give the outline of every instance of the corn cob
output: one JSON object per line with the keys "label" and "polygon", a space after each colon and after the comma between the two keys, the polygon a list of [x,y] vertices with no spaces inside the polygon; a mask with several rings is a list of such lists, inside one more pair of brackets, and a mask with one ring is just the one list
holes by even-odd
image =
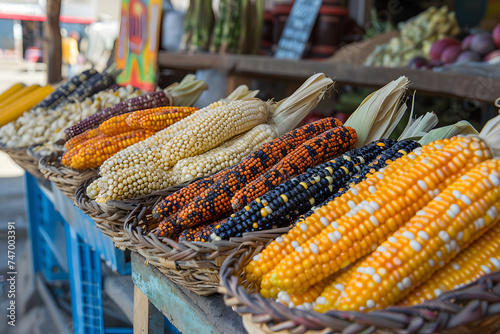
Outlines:
{"label": "corn cob", "polygon": [[127,124],[132,127],[137,128],[141,127],[140,126],[140,119],[144,116],[154,113],[164,111],[168,111],[177,108],[179,108],[175,106],[162,106],[164,107],[159,107],[147,109],[138,110],[127,114],[129,115],[126,119]]}
{"label": "corn cob", "polygon": [[391,145],[395,141],[387,140],[382,140],[345,153],[340,157],[307,170],[304,174],[285,182],[262,196],[254,199],[242,210],[238,211],[227,218],[226,223],[215,230],[212,236],[213,240],[228,239],[235,236],[239,236],[244,232],[272,228],[272,226],[286,226],[299,215],[307,211],[315,203],[320,201],[339,189],[346,181],[358,165],[370,161],[383,149]]}
{"label": "corn cob", "polygon": [[421,303],[427,300],[435,299],[442,293],[458,288],[494,271],[500,270],[500,224],[496,223],[489,231],[465,249],[449,263],[435,273],[421,285],[410,293],[407,297],[400,302],[403,305],[413,305]]}
{"label": "corn cob", "polygon": [[86,80],[79,86],[70,94],[65,98],[71,102],[76,101],[80,102],[93,95],[100,91],[104,90],[108,88],[115,83],[114,77],[110,73],[104,72],[102,73],[97,73],[91,76]]}
{"label": "corn cob", "polygon": [[77,145],[82,143],[99,135],[102,134],[102,133],[99,128],[89,130],[79,135],[74,137],[69,140],[64,144],[64,148],[67,150],[71,149]]}
{"label": "corn cob", "polygon": [[219,224],[223,223],[224,219],[223,220],[204,225],[199,226],[192,229],[187,229],[180,233],[179,237],[179,241],[202,242],[210,242],[210,235],[213,227]]}
{"label": "corn cob", "polygon": [[281,291],[277,293],[273,291],[270,296],[263,296],[266,298],[270,298],[276,296],[276,300],[284,304],[290,308],[294,308],[306,310],[312,310],[316,303],[316,299],[320,296],[322,292],[331,280],[331,278],[327,278],[312,286],[306,291],[302,293],[294,293],[290,294],[285,291]]}
{"label": "corn cob", "polygon": [[347,285],[344,294],[340,297],[336,305],[339,310],[359,310],[380,309],[397,302],[408,294],[414,288],[426,280],[437,270],[441,268],[458,254],[461,248],[465,247],[483,234],[500,219],[500,159],[486,160],[470,170],[462,177],[447,188],[387,240],[381,244],[373,254],[365,260]]}
{"label": "corn cob", "polygon": [[93,76],[97,74],[97,71],[90,69],[78,74],[77,74],[68,80],[62,85],[53,92],[45,99],[35,106],[35,108],[39,108],[54,109],[64,102],[68,103],[73,101],[66,100],[66,98],[80,86],[82,85]]}
{"label": "corn cob", "polygon": [[97,168],[107,159],[121,150],[137,142],[141,141],[154,134],[154,132],[145,130],[136,130],[101,139],[100,140],[90,144],[85,144],[78,152],[78,153],[71,158],[71,163],[70,167],[74,169],[80,169]]}
{"label": "corn cob", "polygon": [[267,124],[262,124],[255,127],[251,130],[203,154],[193,157],[183,159],[177,162],[175,166],[171,169],[171,173],[176,176],[175,183],[180,184],[191,180],[197,178],[213,174],[227,167],[233,166],[250,153],[264,144],[277,137],[277,134],[274,127]]}
{"label": "corn cob", "polygon": [[[348,213],[335,221],[318,235],[310,239],[285,258],[277,267],[267,274],[272,285],[290,292],[305,290],[312,284],[357,260],[386,239],[442,190],[466,171],[483,160],[492,156],[484,141],[476,137],[456,137],[451,140],[449,144],[443,147],[438,142],[434,142],[435,151],[430,154],[422,154],[414,160],[412,164],[407,165],[406,170],[391,174],[383,173],[384,178],[381,182],[391,179],[391,183],[383,187],[373,187],[373,194],[366,200],[357,205]],[[301,265],[305,268],[304,272],[295,277],[290,277],[290,270],[296,265]],[[312,215],[310,219],[318,219]],[[311,280],[305,279],[312,275]],[[406,157],[412,158],[412,153]]]}
{"label": "corn cob", "polygon": [[0,128],[6,124],[15,120],[21,116],[24,112],[28,111],[34,107],[38,103],[51,93],[54,89],[52,86],[48,85],[43,87],[38,88],[34,91],[32,91],[29,95],[24,97],[20,102],[15,103],[15,105],[6,106],[0,109]]}
{"label": "corn cob", "polygon": [[9,88],[0,95],[0,103],[1,103],[7,99],[15,93],[21,90],[21,89],[25,87],[25,85],[21,83],[16,83]]}
{"label": "corn cob", "polygon": [[361,265],[366,256],[346,268],[332,275],[329,282],[321,292],[319,296],[315,299],[314,311],[324,313],[334,308],[337,301],[340,296],[345,289],[346,284],[348,284],[351,279]]}
{"label": "corn cob", "polygon": [[99,193],[105,193],[108,197],[117,199],[118,200],[148,194],[155,190],[167,188],[169,186],[166,181],[167,177],[164,171],[158,169],[150,166],[132,166],[121,173],[111,177],[106,175],[92,183],[88,186],[86,191],[87,195],[90,199],[94,199],[99,202],[105,202],[98,198]]}
{"label": "corn cob", "polygon": [[[255,164],[249,168],[236,169],[229,173],[222,179],[212,185],[209,190],[201,194],[179,212],[177,216],[177,222],[173,226],[160,224],[158,231],[159,235],[175,235],[186,228],[193,227],[205,222],[219,219],[232,210],[230,200],[234,195],[236,191],[262,173],[261,169],[262,165]],[[339,146],[344,150],[343,145],[352,143],[351,139],[353,136],[350,129],[341,128],[345,131],[339,134],[339,141],[343,144]],[[277,158],[277,156],[270,157],[265,146],[263,149],[255,152],[261,158],[254,161],[263,160],[267,162],[273,158]],[[280,150],[282,155],[286,154],[287,150]],[[289,148],[291,143],[286,143]],[[248,166],[244,164],[240,167]],[[170,227],[174,227],[173,231]]]}
{"label": "corn cob", "polygon": [[191,107],[176,107],[169,110],[159,111],[142,116],[139,120],[139,127],[143,129],[155,131],[159,131],[186,117],[190,115],[198,109]]}
{"label": "corn cob", "polygon": [[34,85],[26,86],[18,90],[5,99],[0,103],[0,111],[1,111],[6,107],[12,107],[15,102],[19,101],[19,100],[27,97],[34,92],[40,88],[41,88],[39,85],[35,84]]}
{"label": "corn cob", "polygon": [[239,100],[219,106],[214,111],[203,116],[187,130],[180,133],[169,141],[162,149],[162,156],[161,165],[165,168],[174,166],[179,160],[196,155],[201,154],[219,145],[234,136],[245,132],[260,124],[266,122],[270,111],[270,105],[259,99],[255,98],[246,100]]}
{"label": "corn cob", "polygon": [[[105,121],[99,125],[98,129],[103,133],[110,137],[127,132],[139,129],[139,127],[132,127],[126,122],[126,118],[130,115],[128,114],[123,114],[121,115],[115,116]],[[91,129],[87,131],[92,131]]]}
{"label": "corn cob", "polygon": [[[342,125],[341,122],[333,118],[326,118],[321,120],[305,125],[275,139],[264,145],[259,149],[245,158],[238,164],[230,168],[223,170],[212,176],[191,184],[180,190],[164,198],[159,204],[155,206],[152,213],[155,219],[160,219],[174,214],[186,204],[191,202],[199,195],[208,190],[215,183],[221,180],[230,173],[234,175],[238,183],[245,184],[253,179],[259,173],[263,173],[275,164],[298,145],[311,138],[333,127]],[[249,171],[251,167],[254,171]]]}
{"label": "corn cob", "polygon": [[[288,233],[283,235],[270,243],[267,247],[246,266],[247,279],[256,281],[260,281],[263,276],[273,269],[287,256],[291,254],[303,243],[321,233],[330,223],[335,221],[364,201],[371,195],[371,191],[376,187],[382,187],[386,183],[390,182],[390,178],[377,173],[369,176],[365,181],[355,185],[351,188],[346,193],[314,211],[312,215],[293,227]],[[412,160],[406,156],[387,166],[387,171],[388,176],[404,169]],[[271,289],[272,287],[268,277],[261,284],[261,289]],[[431,146],[426,146],[423,149],[419,148],[413,151],[413,155],[428,151]]]}
{"label": "corn cob", "polygon": [[[96,131],[95,135],[91,138],[82,139],[82,141],[78,143],[75,143],[75,145],[67,150],[64,154],[61,159],[62,164],[67,167],[71,167],[73,157],[80,152],[80,150],[84,148],[109,138],[104,134]],[[77,137],[71,138],[73,139],[79,138]],[[99,129],[89,130],[92,131]]]}

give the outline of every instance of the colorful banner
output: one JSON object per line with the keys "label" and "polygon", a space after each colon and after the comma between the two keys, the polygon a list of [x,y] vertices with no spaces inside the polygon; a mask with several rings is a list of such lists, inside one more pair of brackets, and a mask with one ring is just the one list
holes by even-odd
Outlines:
{"label": "colorful banner", "polygon": [[129,84],[144,91],[153,91],[155,88],[160,25],[162,6],[162,0],[122,0],[121,11],[121,22],[120,31],[115,50],[115,62],[118,68],[123,69],[119,76],[117,77],[117,81],[120,85],[124,86]]}

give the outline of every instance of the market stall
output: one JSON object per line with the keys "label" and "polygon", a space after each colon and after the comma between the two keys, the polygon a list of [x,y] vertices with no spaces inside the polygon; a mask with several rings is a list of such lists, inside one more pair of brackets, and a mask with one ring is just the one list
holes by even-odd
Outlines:
{"label": "market stall", "polygon": [[[500,227],[500,115],[500,76],[497,68],[500,27],[463,36],[454,13],[445,7],[429,9],[400,24],[394,33],[376,45],[354,39],[355,25],[344,2],[301,2],[274,9],[273,26],[287,42],[277,38],[267,54],[261,54],[261,35],[266,35],[263,1],[221,1],[217,16],[204,1],[190,1],[180,48],[176,52],[154,50],[161,15],[157,1],[135,6],[124,0],[122,8],[123,18],[138,25],[125,25],[117,43],[115,64],[101,73],[90,69],[55,85],[35,86],[14,85],[0,96],[0,148],[25,169],[34,272],[61,332],[94,333],[132,332],[132,328],[105,326],[104,271],[108,269],[133,281],[133,307],[114,282],[106,284],[133,325],[133,333],[160,333],[178,330],[184,333],[268,333],[461,332],[475,327],[486,332],[498,327],[500,312]],[[441,114],[416,103],[416,95],[477,101],[476,127],[458,114],[458,121],[441,122]],[[370,87],[342,121],[328,113],[317,119],[307,118],[320,104],[338,105],[337,87]],[[62,320],[46,283],[65,280],[71,284],[72,329]],[[211,68],[226,76],[226,95],[214,97],[209,105],[194,107],[201,95],[210,90],[210,84],[190,73]],[[282,96],[261,99],[258,81],[287,83]],[[182,79],[157,88],[157,68],[173,70]],[[322,39],[322,31],[335,28],[342,33],[333,42]],[[296,37],[286,31],[300,26],[308,33]],[[364,59],[344,60],[356,50]],[[302,51],[297,55],[286,48],[293,44]],[[334,54],[319,59],[325,49]]]}

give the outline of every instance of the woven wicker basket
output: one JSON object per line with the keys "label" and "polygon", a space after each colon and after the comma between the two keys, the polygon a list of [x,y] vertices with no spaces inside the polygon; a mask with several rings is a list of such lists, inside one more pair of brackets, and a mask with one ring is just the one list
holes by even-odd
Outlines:
{"label": "woven wicker basket", "polygon": [[0,142],[0,150],[8,154],[18,165],[24,169],[33,176],[37,178],[43,179],[44,177],[40,171],[38,167],[38,159],[37,159],[28,153],[28,147],[12,149],[11,148],[7,148]]}
{"label": "woven wicker basket", "polygon": [[105,235],[112,239],[116,247],[123,250],[127,249],[134,251],[138,243],[134,242],[130,242],[130,236],[124,230],[124,223],[129,215],[137,215],[144,211],[150,210],[164,197],[182,188],[185,184],[172,187],[143,196],[128,200],[110,200],[105,203],[99,203],[88,198],[86,194],[86,189],[88,185],[95,180],[97,175],[86,180],[78,186],[75,192],[75,203],[83,212],[91,217],[96,223],[96,224]]}
{"label": "woven wicker basket", "polygon": [[41,157],[38,162],[38,168],[45,178],[49,180],[70,199],[74,201],[76,189],[85,181],[96,176],[98,172],[98,169],[76,170],[64,166],[61,163],[62,152],[55,152],[48,156]]}
{"label": "woven wicker basket", "polygon": [[225,303],[243,316],[243,322],[249,333],[399,333],[439,333],[445,331],[449,333],[500,333],[500,270],[462,288],[442,294],[439,298],[413,307],[390,307],[380,311],[373,311],[368,313],[331,311],[324,314],[296,309],[291,309],[276,301],[264,298],[258,293],[253,285],[244,279],[242,268],[262,249],[262,245],[247,243],[245,247],[241,247],[226,259],[221,269],[221,285],[220,292],[224,294]]}
{"label": "woven wicker basket", "polygon": [[129,215],[124,227],[130,238],[130,243],[134,244],[134,250],[146,258],[148,264],[156,266],[161,272],[178,284],[200,295],[206,296],[217,292],[220,284],[220,269],[225,259],[239,248],[249,244],[253,245],[264,245],[289,230],[285,228],[247,233],[240,238],[233,238],[229,241],[220,241],[211,243],[195,242],[177,242],[171,239],[157,236],[151,232],[157,225],[149,218],[152,207],[146,208],[137,208],[138,214]]}

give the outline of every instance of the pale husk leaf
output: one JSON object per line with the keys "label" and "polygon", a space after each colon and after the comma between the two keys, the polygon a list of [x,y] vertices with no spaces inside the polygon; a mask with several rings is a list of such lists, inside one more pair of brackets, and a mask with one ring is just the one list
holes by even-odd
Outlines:
{"label": "pale husk leaf", "polygon": [[344,125],[352,127],[356,130],[358,137],[357,147],[360,147],[372,141],[384,138],[388,138],[403,116],[406,109],[406,105],[403,101],[403,97],[410,82],[407,77],[402,76],[369,95],[363,101],[353,114],[349,118]]}

